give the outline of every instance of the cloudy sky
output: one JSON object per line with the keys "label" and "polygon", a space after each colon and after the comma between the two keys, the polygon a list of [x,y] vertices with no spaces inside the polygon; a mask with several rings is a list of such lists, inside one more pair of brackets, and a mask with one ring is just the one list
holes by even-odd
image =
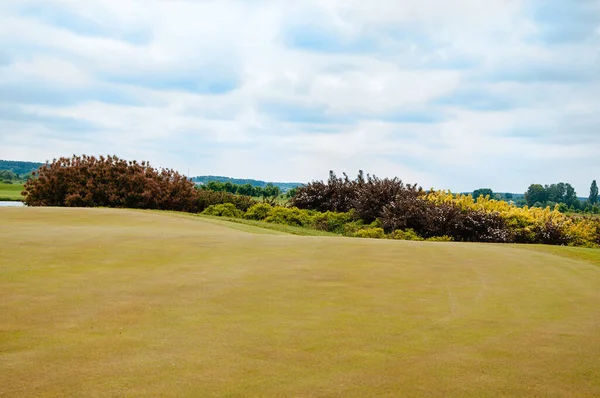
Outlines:
{"label": "cloudy sky", "polygon": [[359,169],[380,176],[395,176],[424,186],[464,191],[486,186],[498,191],[523,192],[530,183],[572,182],[580,196],[587,196],[591,179],[600,179],[600,0],[384,0],[246,1],[176,0],[56,0],[52,1],[0,0],[0,159],[43,161],[74,154],[115,154],[126,159],[149,160],[154,166],[171,167],[192,175],[212,174],[282,181],[306,181],[326,178],[330,169],[355,175]]}

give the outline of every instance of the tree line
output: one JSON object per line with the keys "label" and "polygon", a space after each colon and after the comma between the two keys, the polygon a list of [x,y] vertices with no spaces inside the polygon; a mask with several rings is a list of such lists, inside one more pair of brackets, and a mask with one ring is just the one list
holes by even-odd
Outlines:
{"label": "tree line", "polygon": [[525,206],[542,208],[558,206],[558,210],[562,212],[582,213],[600,213],[600,208],[598,204],[598,187],[595,179],[591,184],[589,196],[587,200],[582,200],[578,197],[574,188],[571,184],[562,182],[548,185],[536,184],[531,184],[523,195],[518,195],[510,193],[498,193],[494,192],[489,188],[481,188],[473,191],[472,196],[476,199],[481,196],[485,197],[488,196],[492,199],[505,201],[514,204],[519,207]]}
{"label": "tree line", "polygon": [[548,206],[553,207],[558,205],[560,211],[565,212],[577,212],[600,213],[600,209],[598,206],[598,189],[596,180],[593,180],[590,187],[590,191],[587,202],[579,199],[573,187],[568,183],[560,182],[556,184],[547,185],[535,184],[531,184],[525,193],[524,199],[526,204],[531,207],[544,207]]}
{"label": "tree line", "polygon": [[220,176],[204,175],[206,176],[198,176],[192,177],[192,181],[197,183],[204,184],[213,181],[221,182],[225,183],[228,182],[235,185],[244,185],[248,184],[252,186],[259,187],[263,188],[270,184],[274,185],[280,188],[281,192],[285,193],[289,190],[301,185],[301,183],[293,182],[268,182],[260,180],[248,179],[235,178]]}
{"label": "tree line", "polygon": [[31,172],[39,168],[44,163],[32,162],[16,161],[0,160],[0,182],[12,183],[19,181],[24,181],[30,177]]}
{"label": "tree line", "polygon": [[228,181],[227,182],[213,181],[208,181],[207,183],[200,185],[201,189],[209,190],[217,192],[228,192],[233,194],[244,195],[253,197],[272,198],[276,198],[282,194],[280,188],[272,183],[267,183],[265,187],[254,186],[249,183],[243,184],[235,184]]}
{"label": "tree line", "polygon": [[520,208],[505,202],[482,196],[475,198],[471,195],[454,194],[441,191],[426,191],[416,185],[405,184],[398,178],[377,178],[360,171],[356,179],[350,179],[345,173],[342,179],[331,172],[327,182],[315,181],[298,188],[298,192],[290,201],[290,205],[302,209],[315,210],[321,212],[352,212],[365,224],[373,223],[382,230],[372,233],[381,234],[410,233],[422,238],[447,237],[455,241],[592,245],[600,244],[600,220],[570,217],[552,208]]}
{"label": "tree line", "polygon": [[24,188],[25,204],[32,206],[112,207],[171,210],[255,219],[321,229],[351,236],[381,238],[443,240],[474,242],[533,243],[592,246],[600,244],[600,219],[569,216],[549,207],[520,207],[485,196],[478,197],[441,191],[425,190],[415,184],[406,184],[398,178],[380,178],[361,172],[352,180],[345,174],[341,178],[331,171],[328,181],[314,181],[298,188],[286,205],[260,203],[251,197],[223,190],[213,190],[197,186],[188,178],[171,169],[155,169],[147,162],[126,161],[115,156],[97,157],[83,155],[57,159],[40,167],[26,183]]}

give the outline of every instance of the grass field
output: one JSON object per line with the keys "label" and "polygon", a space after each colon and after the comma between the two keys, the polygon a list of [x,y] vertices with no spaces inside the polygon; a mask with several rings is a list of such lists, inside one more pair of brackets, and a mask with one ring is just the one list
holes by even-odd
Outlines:
{"label": "grass field", "polygon": [[83,397],[140,396],[408,397],[413,396],[600,396],[600,251],[557,247],[393,241],[314,236],[296,236],[252,226],[180,214],[106,209],[0,208],[0,396],[79,396]]}
{"label": "grass field", "polygon": [[24,198],[20,195],[23,189],[23,184],[6,184],[0,182],[0,200],[21,200]]}

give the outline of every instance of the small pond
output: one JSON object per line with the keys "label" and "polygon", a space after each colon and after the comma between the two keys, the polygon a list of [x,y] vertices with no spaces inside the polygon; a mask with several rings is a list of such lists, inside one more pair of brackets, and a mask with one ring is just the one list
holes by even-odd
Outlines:
{"label": "small pond", "polygon": [[21,202],[17,201],[0,201],[0,207],[20,207],[25,205]]}

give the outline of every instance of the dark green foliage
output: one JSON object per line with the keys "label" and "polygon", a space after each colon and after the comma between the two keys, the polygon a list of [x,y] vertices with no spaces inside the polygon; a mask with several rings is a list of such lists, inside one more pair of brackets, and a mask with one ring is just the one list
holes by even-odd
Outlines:
{"label": "dark green foliage", "polygon": [[239,195],[268,198],[277,198],[281,193],[280,188],[270,183],[266,184],[265,187],[259,187],[248,184],[240,185],[234,184],[228,181],[224,182],[214,181],[210,181],[205,184],[200,186],[200,189],[218,192],[226,192]]}
{"label": "dark green foliage", "polygon": [[565,204],[567,209],[571,207],[578,210],[581,206],[581,203],[577,196],[575,189],[569,184],[569,183],[559,182],[559,183],[543,186],[540,184],[531,184],[525,194],[525,204],[531,207],[544,207],[548,206],[553,207],[557,204]]}
{"label": "dark green foliage", "polygon": [[[548,198],[548,194],[545,188],[540,184],[531,184],[525,194],[525,199],[528,206],[541,207],[542,204],[546,202]],[[537,203],[539,206],[536,206]]]}
{"label": "dark green foliage", "polygon": [[255,200],[248,196],[238,195],[227,192],[219,192],[207,190],[200,190],[202,189],[196,191],[198,211],[202,211],[212,205],[227,203],[231,203],[238,209],[244,212],[257,203]]}
{"label": "dark green foliage", "polygon": [[478,198],[481,196],[489,196],[492,198],[494,198],[494,192],[489,188],[482,188],[475,190],[473,193],[473,198],[477,199]]}
{"label": "dark green foliage", "polygon": [[0,181],[2,181],[5,183],[12,183],[12,181],[18,181],[21,177],[16,173],[11,170],[0,170]]}
{"label": "dark green foliage", "polygon": [[[192,182],[199,183],[206,185],[210,182],[227,183],[227,182],[233,185],[248,185],[252,187],[262,188],[266,187],[269,183],[265,181],[249,179],[240,179],[221,176],[198,176],[192,178]],[[302,185],[301,183],[291,182],[272,182],[271,184],[279,188],[281,192],[286,192],[289,190]],[[240,194],[252,196],[263,196],[261,195],[253,195],[247,191],[244,193],[240,193]]]}
{"label": "dark green foliage", "polygon": [[297,192],[297,188],[293,188],[289,190],[288,190],[286,194],[287,199],[288,198],[292,198],[296,196]]}
{"label": "dark green foliage", "polygon": [[355,213],[353,211],[344,213],[333,212],[327,211],[329,212],[315,214],[312,218],[312,225],[315,229],[342,234],[344,231],[344,226],[356,219]]}
{"label": "dark green foliage", "polygon": [[594,206],[597,202],[598,204],[598,196],[599,192],[596,180],[593,180],[593,181],[590,187],[589,203]]}
{"label": "dark green foliage", "polygon": [[[25,179],[25,177],[29,175],[43,165],[43,163],[33,162],[16,161],[0,160],[0,171],[10,171],[16,175],[17,175],[17,178],[12,178],[12,180],[17,179]],[[5,178],[0,177],[1,180]]]}

